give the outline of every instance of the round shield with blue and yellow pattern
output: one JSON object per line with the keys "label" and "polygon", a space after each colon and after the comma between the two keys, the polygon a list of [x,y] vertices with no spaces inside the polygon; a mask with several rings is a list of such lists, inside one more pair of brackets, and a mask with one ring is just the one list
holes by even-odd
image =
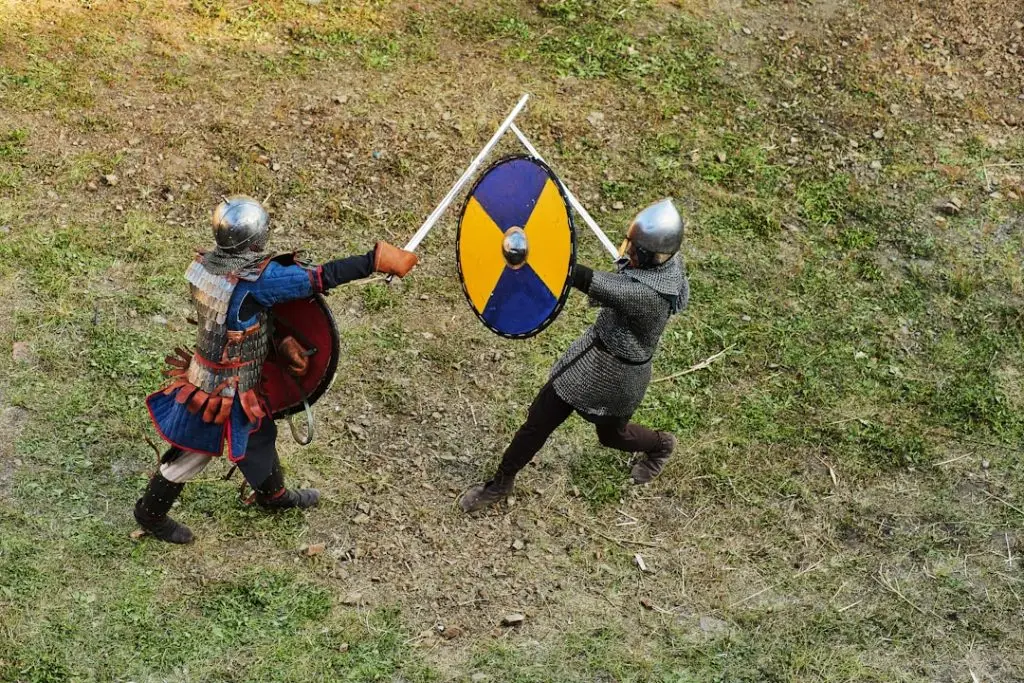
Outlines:
{"label": "round shield with blue and yellow pattern", "polygon": [[457,261],[464,292],[475,314],[493,332],[508,338],[525,338],[538,334],[557,317],[567,296],[575,260],[575,232],[572,216],[561,183],[547,165],[533,157],[515,156],[499,160],[480,176],[468,196],[460,218],[457,239]]}

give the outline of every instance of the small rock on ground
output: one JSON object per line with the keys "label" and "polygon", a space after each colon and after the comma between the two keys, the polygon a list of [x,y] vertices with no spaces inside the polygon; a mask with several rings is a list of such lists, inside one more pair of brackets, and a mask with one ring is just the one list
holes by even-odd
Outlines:
{"label": "small rock on ground", "polygon": [[959,214],[963,207],[963,205],[961,201],[955,197],[951,197],[951,198],[937,207],[939,212],[948,216],[955,216]]}
{"label": "small rock on ground", "polygon": [[451,640],[457,638],[463,634],[463,630],[456,626],[447,626],[440,634],[443,638],[447,640]]}

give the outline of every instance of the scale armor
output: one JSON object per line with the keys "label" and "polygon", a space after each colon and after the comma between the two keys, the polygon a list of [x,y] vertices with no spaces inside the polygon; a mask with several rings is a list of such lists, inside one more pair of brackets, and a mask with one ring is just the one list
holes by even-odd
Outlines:
{"label": "scale armor", "polygon": [[176,357],[170,355],[167,359],[170,369],[164,372],[173,379],[163,393],[175,394],[179,403],[187,404],[192,413],[202,412],[204,421],[222,424],[228,419],[234,402],[238,397],[250,422],[257,422],[264,414],[255,392],[261,380],[263,364],[269,352],[271,340],[270,320],[265,310],[260,312],[255,323],[244,331],[229,330],[227,323],[227,315],[238,278],[233,275],[216,274],[207,270],[202,254],[191,264],[186,273],[197,315],[197,340],[194,354],[178,349]]}
{"label": "scale armor", "polygon": [[[629,418],[640,404],[651,379],[653,357],[663,331],[671,315],[687,306],[689,295],[688,280],[680,258],[676,257],[652,269],[628,269],[620,273],[594,273],[590,289],[593,305],[602,305],[594,324],[571,345],[552,369],[551,377],[555,390],[562,399],[584,414],[601,417]],[[627,302],[631,308],[627,311],[615,306],[597,304],[596,299]]]}
{"label": "scale armor", "polygon": [[269,316],[262,310],[255,325],[241,333],[229,331],[226,324],[226,314],[237,280],[207,272],[201,261],[195,260],[185,275],[191,285],[192,297],[197,310],[198,330],[196,352],[189,365],[188,374],[189,382],[208,393],[227,383],[221,390],[220,396],[233,396],[256,388],[259,382],[263,363],[270,349]]}

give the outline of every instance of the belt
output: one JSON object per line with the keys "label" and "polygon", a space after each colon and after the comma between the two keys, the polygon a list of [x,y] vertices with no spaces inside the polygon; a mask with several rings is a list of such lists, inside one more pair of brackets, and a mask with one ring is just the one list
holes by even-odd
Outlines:
{"label": "belt", "polygon": [[651,361],[653,357],[653,354],[649,356],[644,360],[640,361],[625,358],[615,353],[610,349],[607,346],[600,337],[600,336],[595,333],[595,339],[594,346],[606,354],[611,356],[623,364],[631,366],[641,366],[645,365]]}

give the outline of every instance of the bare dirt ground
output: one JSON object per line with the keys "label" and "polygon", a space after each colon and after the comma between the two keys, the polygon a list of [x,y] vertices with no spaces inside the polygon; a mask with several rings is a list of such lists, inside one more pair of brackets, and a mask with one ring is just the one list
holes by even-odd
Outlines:
{"label": "bare dirt ground", "polygon": [[[583,0],[528,2],[0,2],[0,680],[585,680],[590,681],[1023,680],[1022,638],[1021,303],[1024,89],[1024,17],[1020,5],[973,2],[662,2]],[[154,462],[142,398],[158,385],[162,356],[190,335],[182,273],[193,249],[207,244],[207,215],[222,193],[245,192],[268,200],[279,250],[303,248],[319,259],[367,250],[377,238],[403,244],[523,91],[534,96],[520,125],[616,241],[634,210],[663,195],[678,196],[692,218],[685,250],[693,286],[693,305],[667,331],[655,375],[667,377],[726,349],[711,367],[654,386],[636,419],[680,435],[679,453],[656,484],[640,489],[626,485],[628,466],[577,420],[556,434],[506,505],[469,517],[454,507],[459,492],[490,472],[551,363],[593,315],[575,298],[555,326],[530,342],[503,341],[480,327],[464,302],[454,264],[454,212],[423,243],[421,268],[401,284],[357,283],[331,296],[345,348],[338,379],[317,410],[319,441],[305,450],[279,439],[291,482],[320,487],[326,503],[316,511],[268,517],[241,506],[216,467],[188,489],[175,513],[199,538],[187,549],[131,539],[130,508]],[[581,226],[582,260],[603,266],[601,248]]]}

